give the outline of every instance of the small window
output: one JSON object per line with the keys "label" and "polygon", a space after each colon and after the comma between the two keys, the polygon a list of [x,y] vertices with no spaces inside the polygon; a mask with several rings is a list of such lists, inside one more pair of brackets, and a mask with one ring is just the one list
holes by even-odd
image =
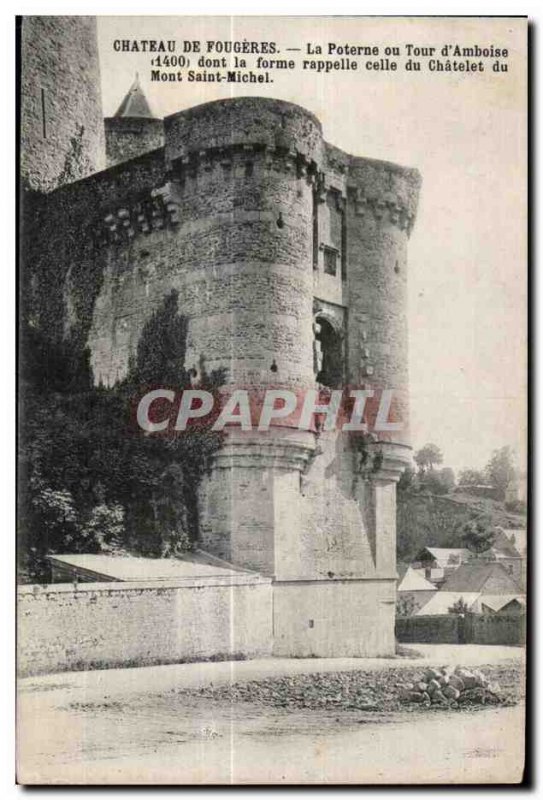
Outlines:
{"label": "small window", "polygon": [[324,272],[331,275],[335,276],[337,273],[337,258],[338,254],[336,249],[324,246]]}

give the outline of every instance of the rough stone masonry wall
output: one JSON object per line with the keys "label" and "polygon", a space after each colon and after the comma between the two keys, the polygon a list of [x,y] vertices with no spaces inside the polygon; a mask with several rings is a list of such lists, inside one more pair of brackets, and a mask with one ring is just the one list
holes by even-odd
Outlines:
{"label": "rough stone masonry wall", "polygon": [[275,484],[274,521],[276,549],[275,562],[275,575],[278,580],[324,580],[383,575],[382,567],[376,563],[375,552],[371,539],[372,521],[368,516],[368,491],[364,481],[355,474],[354,454],[348,448],[347,436],[339,432],[321,433],[317,441],[318,454],[302,472],[282,471],[273,476]]}
{"label": "rough stone masonry wall", "polygon": [[278,100],[256,97],[244,97],[223,101],[216,101],[197,106],[165,119],[166,147],[166,159],[171,160],[211,148],[228,148],[233,146],[258,145],[269,150],[296,151],[310,161],[321,162],[323,146],[321,124],[313,114],[300,106]]}
{"label": "rough stone masonry wall", "polygon": [[[49,335],[73,335],[85,345],[88,341],[94,315],[96,301],[104,284],[107,266],[116,254],[111,249],[104,220],[110,212],[111,207],[120,208],[133,202],[134,197],[150,195],[153,188],[164,184],[164,160],[161,150],[152,153],[58,189],[42,198],[35,221],[22,238],[22,255],[23,269],[33,277],[27,281],[34,316]],[[102,333],[108,340],[110,356],[113,343],[113,319],[109,319]]]}
{"label": "rough stone masonry wall", "polygon": [[34,189],[47,192],[56,187],[66,164],[66,158],[72,149],[72,140],[79,135],[80,127],[84,127],[81,140],[82,158],[72,163],[72,172],[65,180],[77,180],[105,167],[104,127],[100,93],[100,74],[96,36],[96,21],[94,17],[74,16],[28,16],[23,19],[21,65],[21,177]]}
{"label": "rough stone masonry wall", "polygon": [[380,434],[380,438],[409,444],[407,293],[407,241],[414,222],[421,177],[416,170],[402,168],[392,164],[352,157],[349,170],[347,242],[348,256],[347,278],[349,315],[348,332],[348,373],[353,385],[392,389],[394,400],[389,420],[403,423],[403,429],[398,433]]}
{"label": "rough stone masonry wall", "polygon": [[[312,349],[312,196],[309,151],[314,154],[313,131],[317,127],[311,116],[288,104],[260,100],[263,110],[255,133],[255,104],[251,98],[242,103],[236,101],[237,125],[229,124],[230,105],[210,104],[216,127],[202,125],[211,115],[206,105],[166,119],[166,157],[173,163],[167,186],[168,202],[175,211],[165,224],[142,231],[136,224],[140,206],[146,199],[141,193],[121,207],[112,202],[110,212],[115,219],[125,214],[106,250],[108,265],[102,290],[96,305],[90,341],[96,378],[110,384],[123,375],[145,322],[171,289],[178,290],[180,312],[189,318],[187,364],[195,367],[204,355],[208,369],[227,368],[227,381],[242,386],[276,383],[299,386],[313,382]],[[311,145],[302,140],[300,152],[294,148],[294,133],[306,124]],[[130,236],[124,236],[125,220],[130,221]],[[264,124],[269,116],[275,125],[269,131]]]}
{"label": "rough stone masonry wall", "polygon": [[260,578],[247,577],[232,583],[222,580],[200,579],[191,585],[176,586],[157,583],[107,583],[71,585],[28,586],[18,590],[18,669],[22,675],[66,670],[176,662],[217,657],[256,657],[270,655],[272,636],[272,607],[270,582]]}
{"label": "rough stone masonry wall", "polygon": [[104,119],[105,127],[107,167],[110,167],[139,156],[158,148],[163,147],[164,143],[164,127],[162,119],[113,117]]}

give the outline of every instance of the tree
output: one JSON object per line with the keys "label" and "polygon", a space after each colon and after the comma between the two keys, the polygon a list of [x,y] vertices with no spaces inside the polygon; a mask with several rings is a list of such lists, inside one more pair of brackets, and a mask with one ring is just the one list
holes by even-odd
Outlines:
{"label": "tree", "polygon": [[420,481],[420,487],[434,494],[442,495],[447,494],[454,489],[456,484],[454,472],[451,468],[445,468],[441,470],[431,470],[421,476]]}
{"label": "tree", "polygon": [[469,608],[467,604],[461,596],[451,607],[448,608],[448,612],[452,614],[460,614],[462,615],[468,613]]}
{"label": "tree", "polygon": [[96,544],[102,552],[119,551],[123,549],[125,529],[124,524],[124,508],[118,504],[107,505],[103,503],[94,507],[82,527],[82,538],[87,539],[91,546]]}
{"label": "tree", "polygon": [[508,446],[504,446],[494,452],[485,469],[485,475],[488,483],[494,487],[499,494],[500,499],[504,499],[506,490],[511,481],[516,478],[517,473],[515,468],[512,448]]}
{"label": "tree", "polygon": [[415,454],[414,458],[422,474],[428,470],[433,470],[435,466],[441,464],[443,461],[443,456],[441,451],[438,446],[432,443],[428,443]]}
{"label": "tree", "polygon": [[467,469],[459,472],[458,486],[474,486],[481,485],[485,484],[486,479],[484,474],[480,471],[471,469]]}
{"label": "tree", "polygon": [[415,471],[412,465],[408,463],[408,465],[402,473],[402,474],[397,485],[397,489],[399,493],[405,492],[413,488],[414,481],[415,475]]}
{"label": "tree", "polygon": [[468,521],[462,528],[462,543],[471,551],[478,554],[488,551],[494,543],[496,536],[495,526],[487,515],[482,515],[472,520]]}
{"label": "tree", "polygon": [[412,597],[407,595],[408,596],[398,596],[396,602],[396,612],[397,616],[412,616],[417,609],[415,601]]}
{"label": "tree", "polygon": [[450,501],[444,496],[421,492],[406,492],[399,494],[397,508],[397,554],[399,559],[410,562],[422,548],[428,545],[438,547],[460,547],[461,527],[467,520],[467,512],[464,506]]}

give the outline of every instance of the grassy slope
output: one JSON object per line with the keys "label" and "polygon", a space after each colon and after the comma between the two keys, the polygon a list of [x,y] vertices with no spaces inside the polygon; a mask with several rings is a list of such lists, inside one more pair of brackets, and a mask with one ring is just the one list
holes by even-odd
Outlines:
{"label": "grassy slope", "polygon": [[521,528],[526,526],[526,517],[506,511],[503,503],[492,499],[475,497],[464,493],[453,493],[449,495],[435,495],[418,492],[406,491],[398,493],[397,524],[398,560],[410,562],[423,546],[462,547],[462,526],[473,517],[483,514],[489,517],[493,524],[507,528]]}

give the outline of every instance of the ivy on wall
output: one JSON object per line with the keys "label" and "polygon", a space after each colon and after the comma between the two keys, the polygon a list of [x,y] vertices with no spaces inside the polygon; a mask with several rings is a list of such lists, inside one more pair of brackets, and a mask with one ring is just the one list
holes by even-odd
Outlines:
{"label": "ivy on wall", "polygon": [[[112,388],[93,387],[88,351],[82,346],[82,336],[62,340],[45,334],[30,316],[22,320],[21,333],[19,517],[19,559],[22,581],[48,581],[47,553],[118,551],[158,557],[173,557],[193,547],[198,537],[198,487],[214,452],[220,447],[221,436],[202,425],[197,431],[163,437],[148,436],[132,423],[135,402],[153,386],[169,387],[177,391],[190,386],[190,376],[184,365],[187,322],[178,311],[178,295],[172,291],[145,325],[126,379]],[[223,372],[201,375],[201,387],[212,390],[224,381]]]}

